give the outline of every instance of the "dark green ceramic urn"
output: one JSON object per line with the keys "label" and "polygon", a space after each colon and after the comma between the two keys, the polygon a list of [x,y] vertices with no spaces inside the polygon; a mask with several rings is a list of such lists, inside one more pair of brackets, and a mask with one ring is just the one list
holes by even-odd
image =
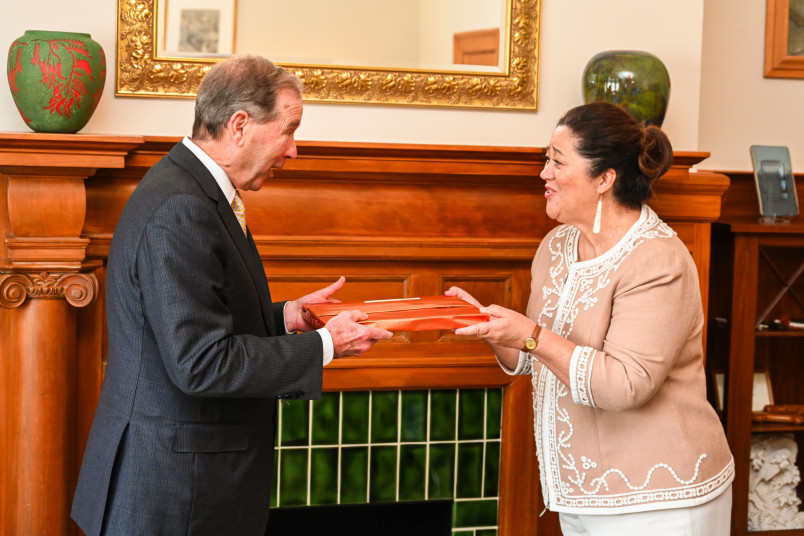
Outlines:
{"label": "dark green ceramic urn", "polygon": [[75,133],[86,125],[100,100],[106,77],[106,60],[103,48],[86,33],[46,31],[26,31],[24,35],[14,40],[9,49],[7,69],[8,80],[13,99],[25,123],[35,132],[64,133]]}
{"label": "dark green ceramic urn", "polygon": [[614,103],[626,109],[638,120],[650,125],[661,126],[668,106],[670,87],[670,79],[664,64],[655,56],[649,53],[640,51],[605,51],[594,56],[586,65],[583,76],[583,94],[585,103],[601,101]]}

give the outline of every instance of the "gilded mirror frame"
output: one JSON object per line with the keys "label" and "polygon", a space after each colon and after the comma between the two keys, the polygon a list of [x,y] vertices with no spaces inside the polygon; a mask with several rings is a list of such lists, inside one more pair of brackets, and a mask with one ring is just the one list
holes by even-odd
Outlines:
{"label": "gilded mirror frame", "polygon": [[[504,67],[500,73],[456,71],[418,70],[367,67],[278,63],[301,78],[305,87],[303,97],[306,102],[329,102],[397,105],[536,110],[538,91],[540,0],[507,0],[507,30],[504,42]],[[194,97],[203,76],[219,58],[182,58],[158,57],[156,47],[156,18],[157,0],[118,0],[116,95],[138,97]]]}

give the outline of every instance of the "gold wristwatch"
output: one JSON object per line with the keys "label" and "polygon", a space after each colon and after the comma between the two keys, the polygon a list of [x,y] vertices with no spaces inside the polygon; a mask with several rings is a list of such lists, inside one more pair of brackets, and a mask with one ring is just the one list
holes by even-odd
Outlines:
{"label": "gold wristwatch", "polygon": [[537,324],[531,336],[525,339],[523,346],[521,350],[526,353],[528,353],[536,348],[541,330],[541,325]]}

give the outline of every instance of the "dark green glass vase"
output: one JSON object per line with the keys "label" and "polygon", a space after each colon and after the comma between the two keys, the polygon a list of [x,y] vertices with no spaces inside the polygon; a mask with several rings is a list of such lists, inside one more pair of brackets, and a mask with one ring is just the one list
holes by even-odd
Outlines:
{"label": "dark green glass vase", "polygon": [[601,101],[614,103],[629,111],[636,119],[650,125],[661,126],[668,106],[670,87],[670,79],[664,64],[655,56],[649,53],[640,51],[605,51],[594,56],[586,65],[583,76],[583,96],[586,103]]}
{"label": "dark green glass vase", "polygon": [[101,97],[106,75],[106,60],[103,48],[86,33],[45,31],[26,31],[24,35],[14,40],[9,49],[7,68],[8,79],[13,99],[23,119],[30,128],[36,132],[73,133],[84,127],[93,113]]}

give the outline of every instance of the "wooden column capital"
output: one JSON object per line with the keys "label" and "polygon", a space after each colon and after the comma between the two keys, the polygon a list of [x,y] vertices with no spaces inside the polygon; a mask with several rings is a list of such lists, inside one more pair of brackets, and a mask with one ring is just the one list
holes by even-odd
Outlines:
{"label": "wooden column capital", "polygon": [[53,273],[43,272],[28,274],[0,274],[0,307],[7,308],[19,307],[28,297],[32,298],[57,299],[63,298],[71,305],[78,307],[83,307],[91,303],[96,299],[98,291],[98,281],[94,274],[74,273]]}

